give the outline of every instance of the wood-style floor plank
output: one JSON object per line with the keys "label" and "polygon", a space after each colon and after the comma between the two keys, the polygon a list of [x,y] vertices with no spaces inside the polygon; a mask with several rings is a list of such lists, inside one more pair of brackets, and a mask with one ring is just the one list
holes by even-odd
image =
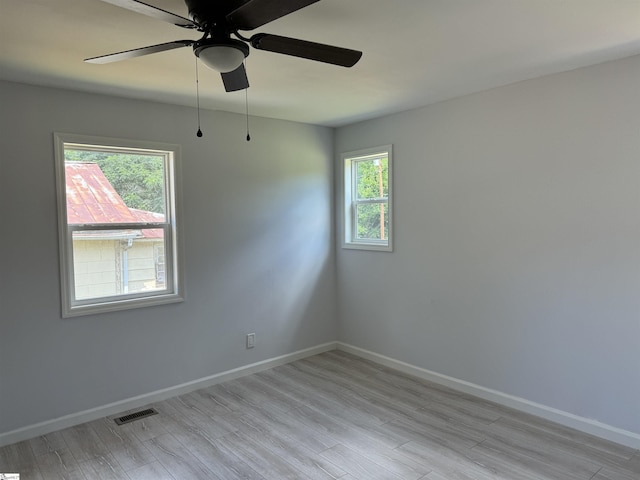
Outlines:
{"label": "wood-style floor plank", "polygon": [[541,480],[516,466],[494,461],[490,458],[478,454],[460,445],[456,446],[449,444],[439,443],[438,441],[425,439],[420,441],[412,441],[398,448],[403,454],[418,461],[423,461],[434,473],[450,479],[456,479],[465,480],[471,478],[475,480]]}
{"label": "wood-style floor plank", "polygon": [[476,446],[472,450],[492,459],[497,462],[502,462],[514,466],[520,467],[524,471],[535,474],[544,479],[590,480],[600,468],[593,469],[591,464],[582,465],[579,461],[575,461],[568,456],[564,457],[560,454],[553,453],[553,448],[546,448],[551,457],[546,458],[535,449],[531,449],[523,445],[512,445],[492,440],[488,440]]}
{"label": "wood-style floor plank", "polygon": [[155,461],[156,459],[131,431],[126,431],[112,421],[106,418],[103,418],[87,424],[94,430],[102,442],[109,450],[118,463],[125,471],[134,469]]}
{"label": "wood-style floor plank", "polygon": [[256,441],[244,434],[240,433],[234,433],[226,436],[218,440],[218,443],[225,445],[228,449],[234,452],[242,460],[267,480],[296,480],[304,477],[301,472],[288,462],[284,458],[268,449],[265,443]]}
{"label": "wood-style floor plank", "polygon": [[57,450],[62,450],[67,448],[66,443],[60,431],[56,431],[45,435],[33,438],[28,442],[34,455],[37,456],[53,452]]}
{"label": "wood-style floor plank", "polygon": [[265,434],[274,434],[281,438],[284,437],[290,442],[304,446],[308,450],[314,453],[319,453],[335,445],[338,442],[333,438],[318,431],[314,431],[308,428],[300,421],[290,414],[292,411],[285,414],[277,414],[273,412],[264,411],[260,409],[256,409],[241,419],[242,424],[257,430]]}
{"label": "wood-style floor plank", "polygon": [[24,441],[0,448],[0,472],[7,472],[15,473],[26,466],[31,465],[35,463],[35,457],[29,441]]}
{"label": "wood-style floor plank", "polygon": [[148,440],[144,444],[171,475],[178,479],[209,480],[220,480],[220,477],[216,475],[196,458],[190,451],[188,446],[181,443],[171,434],[168,433]]}
{"label": "wood-style floor plank", "polygon": [[176,480],[159,462],[155,461],[148,464],[128,471],[127,476],[128,480]]}
{"label": "wood-style floor plank", "polygon": [[0,448],[0,472],[20,472],[22,480],[202,480],[334,480],[640,480],[640,451],[620,445],[393,370],[345,352],[332,351],[148,405],[160,413],[119,427],[111,416]]}
{"label": "wood-style floor plank", "polygon": [[229,449],[224,446],[216,439],[208,436],[202,430],[191,428],[186,429],[178,429],[172,433],[176,440],[188,447],[189,451],[208,468],[222,479],[227,480],[264,480],[264,478],[243,461],[234,453]]}
{"label": "wood-style floor plank", "polygon": [[[92,480],[86,478],[74,456],[69,450],[56,450],[56,451],[44,454],[37,457],[37,463],[40,471],[46,480]],[[21,480],[24,472],[20,469],[21,476]],[[88,454],[85,458],[90,459],[91,458]]]}
{"label": "wood-style floor plank", "polygon": [[400,480],[402,477],[390,471],[356,451],[348,448],[341,444],[339,444],[322,453],[323,456],[343,469],[356,478],[375,480]]}
{"label": "wood-style floor plank", "polygon": [[120,480],[126,476],[125,472],[120,465],[112,455],[108,455],[101,457],[96,457],[88,461],[79,464],[80,468],[87,479],[96,480]]}
{"label": "wood-style floor plank", "polygon": [[265,431],[254,427],[251,423],[247,423],[246,426],[239,431],[248,438],[259,444],[265,445],[270,451],[284,459],[294,467],[301,472],[304,477],[310,480],[329,480],[343,476],[346,472],[299,443],[291,441],[290,438],[278,431]]}
{"label": "wood-style floor plank", "polygon": [[592,477],[592,480],[637,480],[638,476],[631,474],[627,472],[621,471],[614,468],[607,467],[603,467],[597,474]]}
{"label": "wood-style floor plank", "polygon": [[63,437],[71,453],[77,462],[83,462],[109,455],[109,450],[100,439],[96,433],[88,423],[83,424],[68,428],[61,431]]}

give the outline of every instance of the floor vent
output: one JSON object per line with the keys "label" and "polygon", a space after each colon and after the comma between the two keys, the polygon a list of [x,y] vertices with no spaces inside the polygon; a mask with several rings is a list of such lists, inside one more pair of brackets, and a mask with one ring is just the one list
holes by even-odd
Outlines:
{"label": "floor vent", "polygon": [[159,414],[154,408],[150,408],[130,414],[115,418],[114,421],[119,425],[128,423],[144,418],[154,415]]}

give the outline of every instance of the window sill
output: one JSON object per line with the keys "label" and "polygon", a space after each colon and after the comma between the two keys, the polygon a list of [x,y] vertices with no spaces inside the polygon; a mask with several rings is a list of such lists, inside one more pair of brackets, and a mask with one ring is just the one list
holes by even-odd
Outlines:
{"label": "window sill", "polygon": [[360,242],[351,242],[347,243],[343,243],[342,248],[345,249],[377,251],[392,252],[393,250],[391,244]]}
{"label": "window sill", "polygon": [[145,307],[183,302],[184,298],[178,294],[167,294],[144,298],[125,299],[117,301],[109,300],[102,303],[94,303],[87,305],[79,305],[70,307],[64,306],[62,314],[63,318],[82,316],[126,310]]}

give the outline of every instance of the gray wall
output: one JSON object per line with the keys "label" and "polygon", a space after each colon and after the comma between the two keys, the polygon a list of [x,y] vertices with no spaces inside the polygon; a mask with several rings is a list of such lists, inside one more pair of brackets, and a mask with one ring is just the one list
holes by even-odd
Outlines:
{"label": "gray wall", "polygon": [[[330,129],[252,117],[253,141],[245,143],[243,116],[203,111],[204,138],[196,139],[193,109],[0,82],[0,409],[0,433],[146,393],[337,339],[414,365],[639,433],[640,377],[640,93],[640,58],[636,57],[505,87],[336,130],[335,153],[393,143],[395,158],[395,252],[383,253],[333,249],[331,222],[334,134]],[[140,139],[182,144],[187,300],[181,304],[61,320],[52,135],[53,131]],[[257,332],[258,348],[244,350],[244,333]],[[339,193],[341,168],[335,172]]]}
{"label": "gray wall", "polygon": [[[640,80],[640,56],[521,83],[342,128],[336,132],[336,153],[392,143],[394,147],[395,229],[393,254],[338,249],[337,254],[341,341],[427,369],[640,434]],[[341,185],[341,165],[336,170],[337,185]]]}
{"label": "gray wall", "polygon": [[[333,131],[327,128],[252,117],[252,142],[246,143],[244,116],[208,111],[202,112],[203,139],[195,138],[197,112],[193,109],[0,82],[0,206],[1,212],[0,263],[0,433],[171,386],[337,339],[332,212],[332,181]],[[68,319],[61,319],[52,132],[54,131],[175,143],[182,145],[183,206],[186,288],[185,303]],[[256,331],[257,345],[252,351],[244,349],[244,334]]]}

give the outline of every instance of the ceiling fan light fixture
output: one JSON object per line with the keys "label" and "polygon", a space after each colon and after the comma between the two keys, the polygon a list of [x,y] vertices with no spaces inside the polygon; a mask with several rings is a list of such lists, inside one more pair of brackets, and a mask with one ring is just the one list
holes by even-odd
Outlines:
{"label": "ceiling fan light fixture", "polygon": [[242,41],[230,39],[207,39],[194,44],[194,52],[199,59],[210,68],[220,73],[226,73],[234,71],[242,64],[249,53],[249,47]]}

